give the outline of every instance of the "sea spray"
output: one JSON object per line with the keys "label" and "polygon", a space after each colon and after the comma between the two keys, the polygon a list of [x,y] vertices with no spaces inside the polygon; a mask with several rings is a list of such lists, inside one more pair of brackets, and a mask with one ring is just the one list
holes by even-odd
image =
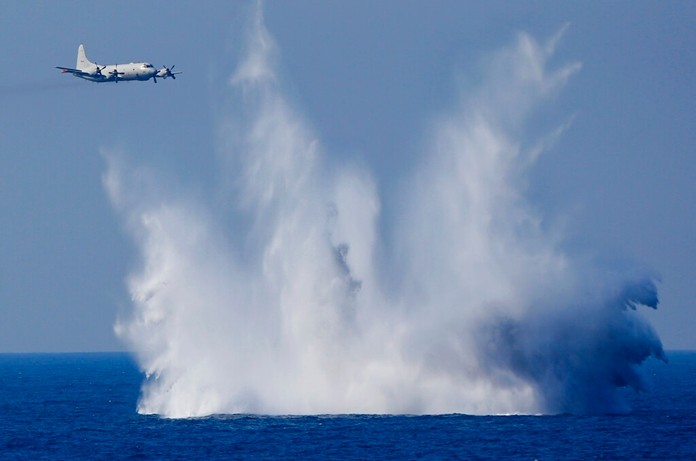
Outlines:
{"label": "sea spray", "polygon": [[[664,357],[658,337],[636,309],[642,305],[657,307],[656,287],[649,278],[614,273],[576,261],[561,250],[559,237],[541,229],[540,217],[524,199],[524,180],[540,149],[525,149],[519,138],[535,108],[558,92],[580,65],[573,63],[551,71],[547,65],[558,37],[543,45],[524,34],[492,58],[480,88],[462,95],[456,107],[433,122],[421,160],[396,203],[384,203],[378,192],[379,179],[359,165],[328,166],[330,157],[309,125],[285,98],[274,64],[278,48],[265,28],[260,8],[251,23],[247,54],[231,78],[230,90],[239,102],[222,126],[221,168],[233,190],[229,206],[169,190],[152,173],[127,165],[122,154],[104,150],[108,165],[104,178],[105,188],[139,251],[141,263],[127,278],[133,309],[117,321],[116,332],[134,351],[146,377],[137,411],[173,417],[200,416],[221,413],[308,414],[343,413],[456,413],[489,414],[623,411],[624,406],[617,389],[628,386],[639,389],[643,386],[636,367],[648,356]],[[380,211],[392,206],[389,225],[379,224]],[[393,251],[383,250],[386,239]]]}

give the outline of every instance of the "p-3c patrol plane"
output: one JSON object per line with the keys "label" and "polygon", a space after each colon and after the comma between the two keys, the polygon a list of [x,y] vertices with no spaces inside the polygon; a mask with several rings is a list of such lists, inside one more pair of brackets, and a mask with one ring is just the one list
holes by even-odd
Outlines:
{"label": "p-3c patrol plane", "polygon": [[180,72],[172,72],[174,65],[169,68],[165,66],[158,70],[154,68],[152,64],[144,62],[124,64],[104,65],[103,66],[92,62],[86,57],[84,47],[81,43],[78,48],[76,68],[56,67],[57,69],[61,69],[63,73],[70,73],[74,76],[97,83],[107,82],[130,81],[148,81],[151,77],[156,84],[158,78],[165,79],[169,77],[176,79],[175,75],[182,73]]}

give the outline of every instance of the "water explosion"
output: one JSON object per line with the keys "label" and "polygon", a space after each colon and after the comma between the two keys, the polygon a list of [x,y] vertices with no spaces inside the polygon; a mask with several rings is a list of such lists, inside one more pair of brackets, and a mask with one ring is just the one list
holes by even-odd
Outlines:
{"label": "water explosion", "polygon": [[[103,180],[114,207],[120,213],[143,261],[126,281],[132,297],[132,314],[117,321],[116,333],[131,346],[147,377],[137,411],[179,418],[226,413],[299,414],[356,413],[465,413],[474,414],[614,412],[624,410],[621,387],[643,388],[638,365],[649,356],[664,358],[659,338],[637,311],[638,305],[657,307],[657,290],[650,278],[616,273],[575,260],[561,250],[558,237],[541,228],[540,218],[524,198],[521,185],[539,150],[524,149],[516,138],[536,106],[558,92],[579,64],[547,69],[556,39],[541,45],[524,33],[491,60],[485,82],[475,92],[460,95],[460,104],[435,122],[419,164],[386,226],[379,218],[383,205],[374,176],[366,168],[354,165],[329,168],[326,153],[309,126],[284,97],[272,62],[276,47],[258,15],[246,55],[229,82],[241,108],[225,123],[222,167],[235,185],[234,204],[226,209],[210,201],[166,194],[155,176],[130,167],[118,156],[107,152],[108,168]],[[386,240],[394,251],[383,249]]]}

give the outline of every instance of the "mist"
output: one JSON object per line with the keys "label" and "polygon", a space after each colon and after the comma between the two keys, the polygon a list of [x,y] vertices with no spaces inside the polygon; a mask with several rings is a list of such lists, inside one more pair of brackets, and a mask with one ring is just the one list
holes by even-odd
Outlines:
{"label": "mist", "polygon": [[0,94],[4,97],[8,97],[28,95],[41,94],[48,92],[64,91],[68,89],[79,87],[82,83],[74,80],[69,82],[67,81],[57,82],[53,79],[47,79],[43,80],[30,82],[18,82],[14,83],[0,84]]}
{"label": "mist", "polygon": [[381,181],[364,164],[334,157],[307,120],[289,102],[276,69],[281,55],[258,10],[250,22],[245,55],[229,80],[229,94],[235,103],[220,125],[220,167],[220,197],[210,199],[178,189],[144,167],[130,164],[125,153],[103,148],[108,165],[102,182],[140,256],[126,281],[133,305],[115,323],[116,334],[132,349],[146,377],[137,411],[174,418],[237,413],[274,414],[429,414],[456,413],[479,414],[599,413],[628,411],[622,390],[646,388],[638,366],[650,356],[665,360],[660,340],[639,310],[658,307],[657,289],[652,278],[633,269],[618,271],[563,252],[563,235],[542,226],[543,217],[524,196],[528,174],[539,156],[570,124],[564,119],[533,143],[527,142],[527,123],[539,107],[554,99],[581,66],[576,62],[553,68],[549,63],[561,34],[541,44],[525,33],[488,57],[480,86],[453,95],[455,103],[423,129],[423,150],[414,170],[402,180],[397,200],[386,201],[379,193]]}

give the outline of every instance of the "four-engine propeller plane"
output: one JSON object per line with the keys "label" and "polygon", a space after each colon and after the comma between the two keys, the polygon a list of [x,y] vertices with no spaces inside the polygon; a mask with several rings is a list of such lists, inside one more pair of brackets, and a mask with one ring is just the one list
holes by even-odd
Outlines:
{"label": "four-engine propeller plane", "polygon": [[146,81],[152,78],[155,84],[158,78],[165,79],[169,77],[176,79],[175,75],[182,73],[180,72],[173,72],[174,64],[169,68],[165,66],[158,70],[154,68],[152,64],[145,62],[131,63],[127,64],[101,65],[91,62],[86,56],[84,47],[81,43],[78,48],[76,68],[56,67],[57,69],[61,69],[63,73],[70,73],[74,76],[97,83],[107,82],[130,81]]}

